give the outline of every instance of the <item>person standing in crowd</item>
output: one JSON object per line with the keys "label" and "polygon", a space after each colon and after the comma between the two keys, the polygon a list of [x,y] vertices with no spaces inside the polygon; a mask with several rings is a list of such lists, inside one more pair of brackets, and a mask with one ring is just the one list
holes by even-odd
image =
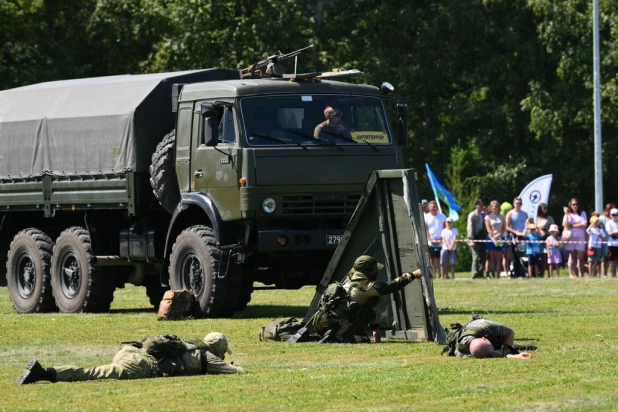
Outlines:
{"label": "person standing in crowd", "polygon": [[[549,237],[549,229],[551,225],[555,224],[553,217],[548,215],[548,207],[546,203],[540,203],[537,209],[537,213],[534,219],[534,223],[536,224],[538,231],[541,236],[541,240],[544,241]],[[540,255],[539,276],[543,277],[548,262],[547,255],[548,257],[546,243],[541,243],[540,245],[541,251]]]}
{"label": "person standing in crowd", "polygon": [[475,203],[475,209],[469,213],[467,220],[467,236],[471,250],[472,258],[472,268],[471,268],[473,279],[484,278],[485,254],[486,246],[484,242],[477,242],[480,240],[485,240],[487,235],[484,219],[485,215],[485,207],[484,203],[480,198]]}
{"label": "person standing in crowd", "polygon": [[422,199],[421,203],[422,207],[422,211],[424,215],[428,213],[429,213],[428,203],[429,203],[426,199]]}
{"label": "person standing in crowd", "polygon": [[525,236],[526,228],[528,221],[528,217],[527,213],[522,210],[522,199],[517,197],[514,201],[514,209],[510,210],[506,215],[506,231],[512,234],[513,239],[521,239]]}
{"label": "person standing in crowd", "polygon": [[539,272],[540,256],[540,248],[539,241],[541,240],[541,236],[538,232],[537,226],[533,223],[529,223],[528,226],[526,235],[524,237],[526,241],[526,255],[528,259],[528,278],[534,277],[538,277]]}
{"label": "person standing in crowd", "polygon": [[446,216],[438,211],[438,206],[436,201],[431,201],[428,205],[429,213],[424,215],[426,229],[429,248],[429,252],[431,263],[434,268],[439,268],[440,260],[440,255],[442,247],[442,239],[441,241],[442,230],[445,226]]}
{"label": "person standing in crowd", "polygon": [[585,263],[587,217],[586,212],[581,209],[577,198],[572,198],[569,203],[562,224],[564,228],[571,231],[571,243],[566,244],[565,250],[569,252],[571,261],[570,268],[570,278],[582,277]]}
{"label": "person standing in crowd", "polygon": [[488,254],[488,257],[486,261],[486,270],[488,279],[491,273],[494,278],[499,277],[500,271],[500,263],[502,263],[503,270],[506,272],[506,263],[504,251],[505,217],[499,213],[500,205],[495,199],[490,204],[490,213],[485,216],[485,225],[487,233],[487,239],[491,241],[486,243],[486,250]]}
{"label": "person standing in crowd", "polygon": [[[510,246],[511,245],[507,244],[504,250],[506,265],[505,263],[506,268],[510,268],[511,264],[511,262],[513,262],[514,257],[513,253],[514,247],[510,247]],[[504,216],[505,216],[513,209],[513,205],[511,203],[507,202],[503,202],[500,206],[500,214]]]}
{"label": "person standing in crowd", "polygon": [[610,212],[611,217],[611,221],[607,222],[606,227],[608,238],[608,247],[609,245],[608,257],[611,270],[611,276],[614,277],[616,276],[616,262],[618,259],[618,208],[613,208]]}
{"label": "person standing in crowd", "polygon": [[562,255],[560,247],[560,243],[561,239],[559,233],[559,229],[556,224],[552,224],[549,229],[550,236],[546,239],[547,253],[548,257],[547,258],[548,269],[549,278],[553,277],[554,272],[558,278],[560,274],[560,268],[562,261]]}
{"label": "person standing in crowd", "polygon": [[[613,203],[607,203],[599,219],[599,225],[605,232],[607,234],[606,224],[611,220],[610,210],[616,207]],[[601,252],[603,259],[601,263],[601,271],[603,276],[607,278],[608,267],[609,269],[608,250],[608,245],[606,241],[602,245],[602,250]]]}
{"label": "person standing in crowd", "polygon": [[589,276],[594,277],[602,275],[599,270],[602,259],[602,243],[606,238],[605,230],[599,227],[599,217],[593,215],[590,219],[590,224],[586,231],[589,236],[588,250],[589,270]]}
{"label": "person standing in crowd", "polygon": [[445,219],[446,227],[441,231],[442,248],[440,258],[440,266],[441,278],[445,279],[449,279],[448,273],[450,269],[452,279],[455,279],[455,270],[457,262],[456,247],[456,242],[458,234],[458,230],[453,227],[453,219],[449,217]]}

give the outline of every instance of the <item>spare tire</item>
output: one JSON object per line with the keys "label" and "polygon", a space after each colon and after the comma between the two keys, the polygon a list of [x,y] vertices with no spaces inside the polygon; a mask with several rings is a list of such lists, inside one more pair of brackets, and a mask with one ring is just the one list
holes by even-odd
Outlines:
{"label": "spare tire", "polygon": [[172,214],[180,201],[180,196],[178,183],[175,171],[175,130],[166,135],[163,139],[157,146],[152,158],[150,169],[150,181],[155,196],[161,205],[168,213]]}

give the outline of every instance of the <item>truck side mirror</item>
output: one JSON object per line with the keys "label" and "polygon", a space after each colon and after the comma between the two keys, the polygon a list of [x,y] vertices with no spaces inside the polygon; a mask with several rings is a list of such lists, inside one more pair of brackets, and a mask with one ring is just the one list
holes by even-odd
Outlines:
{"label": "truck side mirror", "polygon": [[203,140],[205,145],[215,147],[218,143],[218,134],[219,118],[217,115],[218,107],[212,103],[205,102],[201,104],[200,109],[200,113],[203,119]]}
{"label": "truck side mirror", "polygon": [[408,127],[409,109],[407,104],[403,103],[397,103],[397,109],[399,116],[399,144],[402,148],[408,144]]}

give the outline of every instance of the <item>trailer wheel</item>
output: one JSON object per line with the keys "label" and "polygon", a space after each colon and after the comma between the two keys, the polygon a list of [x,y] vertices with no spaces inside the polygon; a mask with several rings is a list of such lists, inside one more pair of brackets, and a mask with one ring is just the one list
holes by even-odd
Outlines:
{"label": "trailer wheel", "polygon": [[232,316],[237,305],[240,289],[234,286],[238,283],[239,275],[239,266],[230,260],[228,254],[216,247],[215,238],[211,228],[204,226],[193,226],[181,232],[173,246],[170,258],[170,283],[171,289],[187,289],[193,292],[199,303],[201,312],[204,317],[228,317]]}
{"label": "trailer wheel", "polygon": [[56,304],[62,313],[93,312],[104,312],[109,310],[113,297],[114,283],[110,276],[105,276],[105,270],[97,270],[95,263],[95,256],[92,251],[90,237],[86,229],[79,227],[71,227],[60,234],[53,250],[51,276],[51,281]]}
{"label": "trailer wheel", "polygon": [[55,309],[50,280],[50,263],[54,242],[44,233],[38,229],[29,228],[18,232],[11,242],[7,258],[7,284],[12,302],[15,309],[18,313],[31,313],[51,311]]}
{"label": "trailer wheel", "polygon": [[180,196],[177,178],[175,171],[175,130],[165,136],[162,141],[158,144],[152,158],[150,168],[150,181],[155,196],[161,205],[168,213],[172,214],[180,201]]}

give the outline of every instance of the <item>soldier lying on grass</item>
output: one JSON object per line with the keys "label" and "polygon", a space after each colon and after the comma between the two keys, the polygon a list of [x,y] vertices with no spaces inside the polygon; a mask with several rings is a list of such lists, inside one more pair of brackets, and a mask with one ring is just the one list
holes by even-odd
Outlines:
{"label": "soldier lying on grass", "polygon": [[24,371],[14,383],[19,385],[43,381],[55,382],[64,381],[68,382],[107,379],[118,379],[123,380],[175,376],[207,374],[219,374],[246,373],[242,368],[224,361],[226,353],[231,354],[226,337],[222,334],[217,332],[211,332],[203,340],[197,339],[189,341],[185,341],[173,335],[153,336],[145,338],[140,342],[122,342],[119,350],[114,357],[111,364],[90,368],[83,368],[72,366],[60,366],[53,368],[43,368],[36,359],[31,360]]}

